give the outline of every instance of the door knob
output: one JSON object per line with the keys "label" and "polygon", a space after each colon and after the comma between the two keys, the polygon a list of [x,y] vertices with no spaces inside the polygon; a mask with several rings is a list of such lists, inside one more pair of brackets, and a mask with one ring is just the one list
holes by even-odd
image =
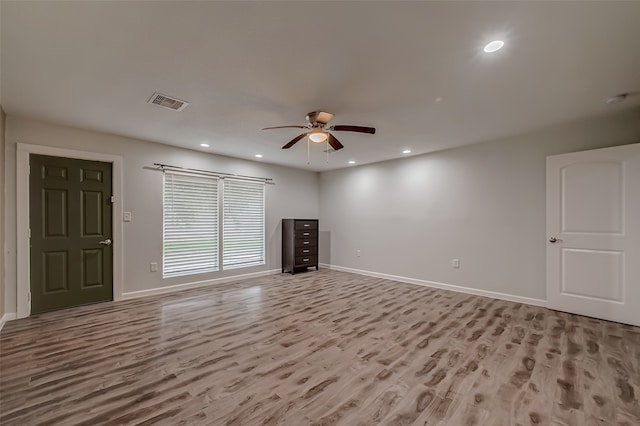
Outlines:
{"label": "door knob", "polygon": [[105,239],[107,240],[101,241],[98,243],[105,246],[110,246],[112,243],[113,242],[109,239]]}
{"label": "door knob", "polygon": [[551,237],[549,240],[549,242],[554,243],[555,243],[559,240],[555,237]]}

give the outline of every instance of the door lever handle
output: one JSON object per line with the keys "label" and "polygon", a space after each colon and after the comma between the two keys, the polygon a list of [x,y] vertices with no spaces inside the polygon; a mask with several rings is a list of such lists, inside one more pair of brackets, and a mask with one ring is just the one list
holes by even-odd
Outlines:
{"label": "door lever handle", "polygon": [[110,246],[112,244],[112,240],[111,239],[108,239],[101,241],[98,243],[104,246]]}
{"label": "door lever handle", "polygon": [[555,237],[551,237],[549,240],[550,243],[555,243],[559,240]]}

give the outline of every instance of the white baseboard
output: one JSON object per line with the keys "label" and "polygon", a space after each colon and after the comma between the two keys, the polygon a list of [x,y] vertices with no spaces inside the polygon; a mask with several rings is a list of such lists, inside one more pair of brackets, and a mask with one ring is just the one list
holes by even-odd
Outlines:
{"label": "white baseboard", "polygon": [[436,282],[375,272],[327,264],[320,264],[320,266],[325,268],[379,278],[387,279],[396,281],[428,287],[481,296],[542,307],[547,307],[547,300],[526,297],[491,291]]}
{"label": "white baseboard", "polygon": [[281,273],[281,269],[274,269],[271,270],[231,276],[208,280],[182,284],[158,288],[130,292],[122,294],[122,300],[126,300],[168,293],[218,284],[239,280],[242,280]]}
{"label": "white baseboard", "polygon": [[1,331],[7,321],[15,320],[16,318],[16,313],[6,313],[1,317],[0,318],[0,331]]}

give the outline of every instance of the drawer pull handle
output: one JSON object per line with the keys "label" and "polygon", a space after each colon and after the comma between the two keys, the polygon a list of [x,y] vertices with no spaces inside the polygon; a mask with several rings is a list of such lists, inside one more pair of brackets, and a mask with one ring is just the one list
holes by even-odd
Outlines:
{"label": "drawer pull handle", "polygon": [[304,241],[303,243],[304,245],[308,245],[309,243],[309,241]]}
{"label": "drawer pull handle", "polygon": [[303,250],[303,253],[308,253],[311,251],[309,250]]}
{"label": "drawer pull handle", "polygon": [[304,224],[304,227],[310,227],[310,224]]}
{"label": "drawer pull handle", "polygon": [[302,234],[305,236],[309,236],[311,234],[307,232],[306,232]]}
{"label": "drawer pull handle", "polygon": [[308,262],[309,260],[310,259],[306,258],[302,260],[305,262]]}

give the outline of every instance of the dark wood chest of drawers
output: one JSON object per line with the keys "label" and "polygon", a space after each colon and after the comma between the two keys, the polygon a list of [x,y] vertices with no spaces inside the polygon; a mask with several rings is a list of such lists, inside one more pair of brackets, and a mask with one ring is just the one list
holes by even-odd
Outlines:
{"label": "dark wood chest of drawers", "polygon": [[318,270],[318,219],[282,219],[282,272],[288,272],[295,274],[296,270],[300,270],[314,266]]}

